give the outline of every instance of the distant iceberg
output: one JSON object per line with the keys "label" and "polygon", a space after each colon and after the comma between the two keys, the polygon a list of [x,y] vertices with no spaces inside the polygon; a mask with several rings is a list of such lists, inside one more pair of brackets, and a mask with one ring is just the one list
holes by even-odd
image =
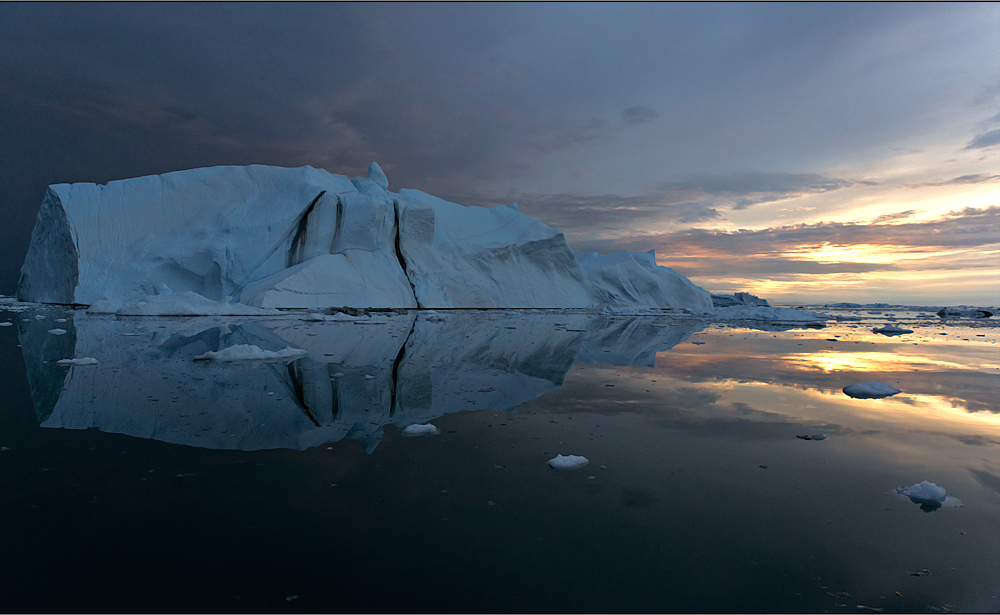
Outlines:
{"label": "distant iceberg", "polygon": [[768,301],[746,292],[737,292],[733,294],[710,294],[715,307],[747,306],[754,307],[770,307]]}
{"label": "distant iceberg", "polygon": [[[293,169],[258,165],[203,168],[105,183],[52,184],[44,196],[16,291],[20,301],[89,305],[96,311],[141,315],[247,313],[243,308],[326,308],[340,306],[367,308],[663,308],[707,312],[713,308],[709,293],[670,269],[656,265],[652,252],[575,256],[561,232],[505,206],[488,208],[460,206],[413,189],[389,192],[386,174],[373,162],[366,176],[352,179],[307,166]],[[207,304],[243,305],[237,310]]]}

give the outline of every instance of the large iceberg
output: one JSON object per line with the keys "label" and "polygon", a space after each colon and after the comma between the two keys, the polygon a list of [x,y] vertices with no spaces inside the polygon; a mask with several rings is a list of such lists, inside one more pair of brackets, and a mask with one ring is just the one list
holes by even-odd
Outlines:
{"label": "large iceberg", "polygon": [[86,183],[51,185],[43,199],[16,291],[21,301],[89,305],[101,312],[148,310],[171,303],[149,298],[191,292],[215,302],[238,303],[257,308],[541,308],[648,307],[711,311],[711,295],[671,269],[657,266],[652,254],[574,255],[561,232],[516,211],[516,207],[466,207],[414,190],[388,191],[388,179],[374,162],[365,177],[352,179],[310,167],[231,166],[197,169],[98,184]]}

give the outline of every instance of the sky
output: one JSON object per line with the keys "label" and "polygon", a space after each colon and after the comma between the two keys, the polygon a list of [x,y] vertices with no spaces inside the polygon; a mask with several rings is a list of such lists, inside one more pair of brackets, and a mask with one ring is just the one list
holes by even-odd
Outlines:
{"label": "sky", "polygon": [[656,251],[657,259],[712,292],[748,291],[779,304],[841,302],[1000,306],[1000,3],[610,4],[306,3],[64,4],[0,3],[0,215],[0,293],[12,296],[46,185],[107,181],[206,166],[260,164],[294,167],[307,165],[354,177],[377,160],[394,190],[412,187],[464,205],[488,206],[517,202],[520,211],[561,230],[575,252]]}

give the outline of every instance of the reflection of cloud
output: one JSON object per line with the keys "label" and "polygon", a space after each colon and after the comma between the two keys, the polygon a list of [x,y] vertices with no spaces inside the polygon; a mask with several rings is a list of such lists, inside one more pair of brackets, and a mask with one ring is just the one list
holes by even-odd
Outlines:
{"label": "reflection of cloud", "polygon": [[1000,476],[991,473],[986,471],[973,468],[969,468],[969,470],[980,484],[984,487],[1000,494]]}

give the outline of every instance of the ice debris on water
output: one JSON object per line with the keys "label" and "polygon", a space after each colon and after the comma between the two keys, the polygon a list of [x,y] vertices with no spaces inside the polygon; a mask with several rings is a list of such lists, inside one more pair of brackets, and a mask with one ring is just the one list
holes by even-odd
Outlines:
{"label": "ice debris on water", "polygon": [[906,329],[890,324],[880,328],[875,328],[872,330],[873,332],[889,336],[900,335],[906,334],[913,333],[913,330]]}
{"label": "ice debris on water", "polygon": [[848,385],[843,388],[843,392],[852,398],[867,399],[877,399],[892,396],[902,392],[902,391],[888,384],[880,382],[868,382],[864,383]]}
{"label": "ice debris on water", "polygon": [[813,435],[797,435],[796,437],[800,439],[807,440],[823,440],[827,438],[827,434],[817,434]]}
{"label": "ice debris on water", "polygon": [[286,348],[276,352],[264,350],[254,345],[240,344],[217,351],[211,351],[193,358],[197,361],[230,361],[253,360],[275,360],[299,358],[308,354],[305,350],[293,348]]}
{"label": "ice debris on water", "polygon": [[962,504],[959,499],[947,495],[945,489],[931,482],[925,480],[910,486],[900,486],[896,488],[896,493],[906,497],[915,504],[919,504],[921,509],[925,512],[932,512],[944,506],[961,506]]}
{"label": "ice debris on water", "polygon": [[56,329],[51,329],[47,331],[49,333],[55,335],[65,335],[67,332],[67,330],[59,328],[54,328]]}
{"label": "ice debris on water", "polygon": [[434,435],[440,433],[440,431],[434,424],[415,424],[407,427],[403,430],[403,434],[407,436],[413,436]]}
{"label": "ice debris on water", "polygon": [[92,357],[83,357],[81,358],[64,359],[57,361],[57,364],[64,365],[94,365],[98,363],[98,360]]}
{"label": "ice debris on water", "polygon": [[921,482],[908,487],[901,486],[896,488],[897,493],[908,497],[914,500],[925,501],[933,501],[944,502],[946,498],[946,490],[934,483],[925,480]]}
{"label": "ice debris on water", "polygon": [[10,322],[0,322],[0,327],[4,327],[11,326],[14,324]]}
{"label": "ice debris on water", "polygon": [[569,470],[581,468],[587,465],[589,461],[586,457],[575,455],[564,455],[558,454],[547,462],[550,467],[557,470]]}

